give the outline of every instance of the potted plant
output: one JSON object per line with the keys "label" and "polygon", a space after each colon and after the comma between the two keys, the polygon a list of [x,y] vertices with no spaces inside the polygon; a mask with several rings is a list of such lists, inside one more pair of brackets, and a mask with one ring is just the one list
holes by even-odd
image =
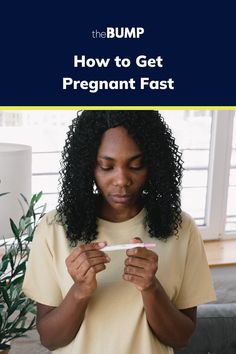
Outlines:
{"label": "potted plant", "polygon": [[[25,336],[26,332],[34,328],[36,323],[35,306],[34,302],[26,297],[22,291],[22,285],[25,273],[26,265],[28,259],[30,247],[34,232],[39,220],[43,215],[45,211],[45,205],[37,207],[37,204],[42,196],[42,192],[33,195],[29,203],[22,194],[20,202],[22,209],[22,215],[17,224],[10,218],[10,223],[13,234],[13,239],[9,240],[5,239],[0,241],[0,246],[3,251],[3,255],[0,261],[0,350],[4,351],[10,348],[10,342],[15,338]],[[26,204],[26,212],[24,212],[24,204]],[[1,196],[8,193],[2,193]]]}

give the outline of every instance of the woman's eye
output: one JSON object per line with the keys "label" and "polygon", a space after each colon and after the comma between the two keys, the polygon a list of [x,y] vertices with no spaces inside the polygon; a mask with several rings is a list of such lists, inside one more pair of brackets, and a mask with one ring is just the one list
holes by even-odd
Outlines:
{"label": "woman's eye", "polygon": [[137,166],[130,166],[130,169],[137,170],[139,170],[143,168],[143,165],[139,165]]}
{"label": "woman's eye", "polygon": [[112,167],[108,166],[100,166],[101,170],[106,171],[108,171],[112,169]]}

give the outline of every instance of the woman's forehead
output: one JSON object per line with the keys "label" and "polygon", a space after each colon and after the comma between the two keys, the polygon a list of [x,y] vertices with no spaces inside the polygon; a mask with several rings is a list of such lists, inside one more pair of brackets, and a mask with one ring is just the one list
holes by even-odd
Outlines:
{"label": "woman's forehead", "polygon": [[101,156],[103,155],[112,157],[113,156],[122,154],[120,155],[132,156],[137,155],[141,153],[140,149],[134,140],[129,136],[127,131],[124,127],[120,126],[119,127],[113,128],[108,129],[103,135],[101,141],[101,143],[98,150],[98,155]]}

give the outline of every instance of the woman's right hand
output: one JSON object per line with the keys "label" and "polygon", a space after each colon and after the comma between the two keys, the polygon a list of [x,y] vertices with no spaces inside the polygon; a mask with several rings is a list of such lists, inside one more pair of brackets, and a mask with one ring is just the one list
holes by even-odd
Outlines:
{"label": "woman's right hand", "polygon": [[88,244],[83,244],[78,247],[67,257],[66,262],[67,269],[72,278],[74,282],[74,287],[77,293],[78,299],[83,299],[91,297],[96,290],[97,286],[96,275],[98,272],[102,271],[106,268],[105,264],[110,262],[110,258],[101,250],[106,244],[105,242],[95,242]]}
{"label": "woman's right hand", "polygon": [[92,295],[96,290],[97,287],[96,274],[106,268],[105,264],[110,262],[110,258],[101,249],[107,244],[104,242],[94,242],[96,243],[85,244],[81,245],[73,250],[71,254],[67,257],[66,262],[67,269],[72,278],[74,283],[59,306],[55,307],[37,303],[37,327],[40,334],[41,341],[45,347],[52,351],[65,346],[73,340],[77,333],[83,321],[88,303]]}

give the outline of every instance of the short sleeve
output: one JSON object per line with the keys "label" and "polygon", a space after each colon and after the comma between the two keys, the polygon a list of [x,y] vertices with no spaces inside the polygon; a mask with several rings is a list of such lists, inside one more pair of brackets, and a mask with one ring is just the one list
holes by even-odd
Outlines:
{"label": "short sleeve", "polygon": [[53,256],[50,250],[48,242],[48,238],[53,236],[54,228],[48,223],[47,219],[47,215],[45,215],[37,227],[35,231],[34,236],[26,269],[26,272],[23,285],[23,290],[26,295],[37,302],[50,306],[57,306],[61,303],[62,299],[62,294],[57,280],[57,276],[53,260]]}
{"label": "short sleeve", "polygon": [[205,303],[212,301],[216,299],[214,288],[212,282],[211,275],[206,256],[203,242],[199,231],[193,219],[190,219],[190,234],[189,239],[186,259],[183,276],[180,288],[176,298],[174,302],[177,308],[182,309],[196,306],[200,304]]}

